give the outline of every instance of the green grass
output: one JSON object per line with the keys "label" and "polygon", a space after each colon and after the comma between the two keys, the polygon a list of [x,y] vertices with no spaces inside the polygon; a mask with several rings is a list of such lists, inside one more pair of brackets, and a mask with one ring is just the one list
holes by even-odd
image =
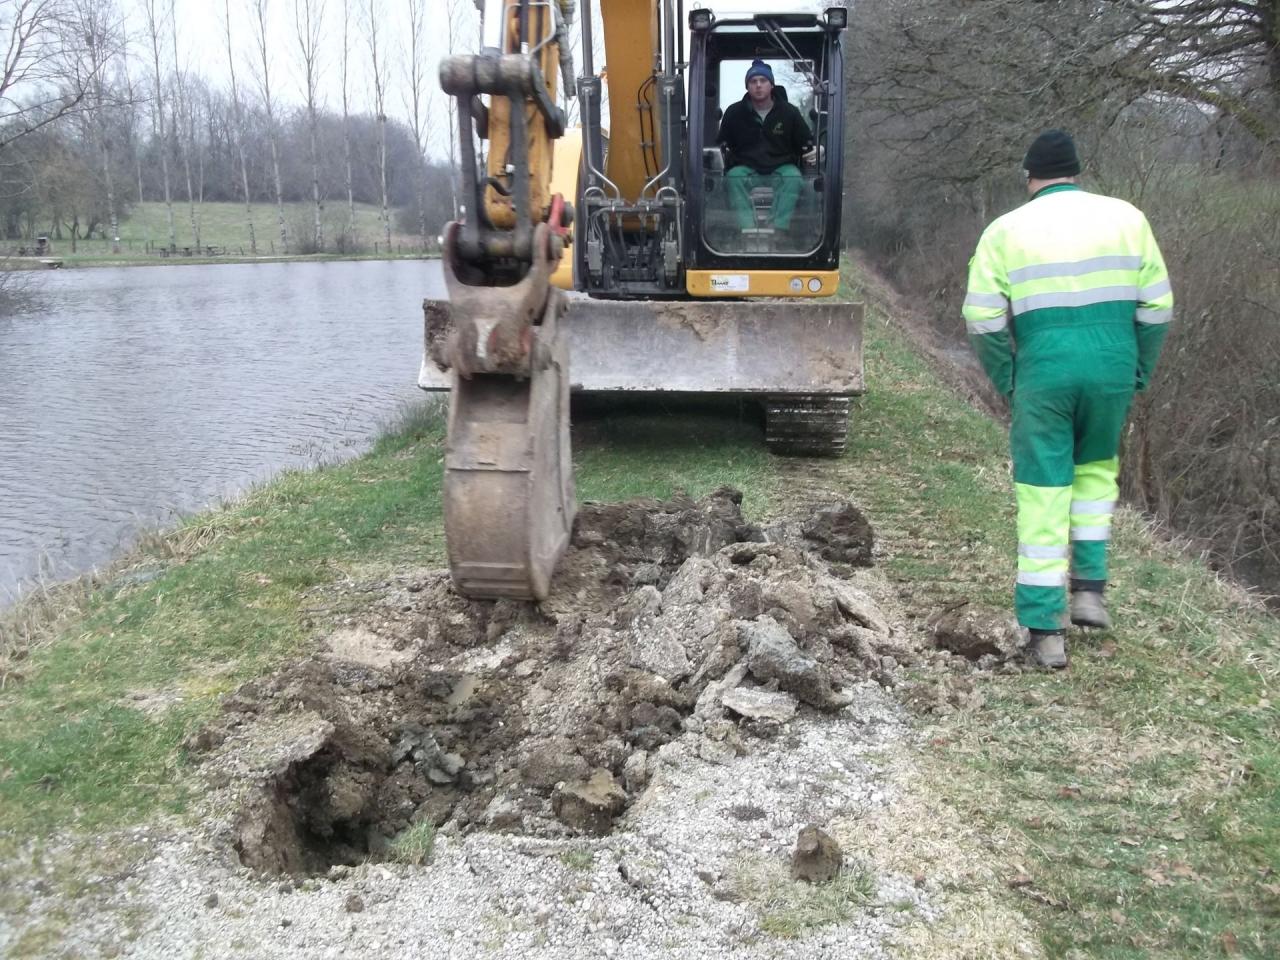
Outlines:
{"label": "green grass", "polygon": [[833,880],[818,884],[792,880],[787,874],[787,867],[775,859],[755,857],[742,860],[734,865],[728,876],[728,885],[737,898],[751,906],[756,913],[761,931],[773,937],[797,938],[816,928],[848,921],[866,909],[874,893],[874,879],[869,872],[856,866],[848,866]]}
{"label": "green grass", "polygon": [[575,871],[589,871],[594,863],[594,852],[587,848],[574,848],[564,851],[560,856],[560,861],[568,868]]}
{"label": "green grass", "polygon": [[[149,201],[134,205],[120,224],[121,252],[118,256],[111,253],[111,242],[98,237],[77,241],[77,251],[72,254],[70,240],[54,240],[51,255],[71,264],[149,259],[148,244],[154,249],[167,247],[169,242],[167,211],[164,202]],[[196,206],[201,245],[222,248],[227,256],[249,256],[251,249],[244,204],[229,202],[207,202]],[[260,256],[281,255],[277,208],[273,203],[258,203],[253,206],[254,231]],[[356,239],[372,253],[374,243],[385,246],[379,206],[356,204]],[[293,244],[300,237],[309,237],[313,228],[313,208],[309,202],[293,202],[284,204],[286,225]],[[196,246],[190,205],[175,198],[173,207],[177,249]],[[324,209],[325,236],[330,244],[347,228],[348,212],[346,202],[329,202]],[[420,239],[415,235],[401,234],[395,223],[396,210],[392,210],[392,244],[406,253],[420,249]]]}
{"label": "green grass", "polygon": [[436,827],[431,821],[423,821],[410,827],[398,835],[391,841],[390,848],[391,857],[394,861],[415,866],[421,866],[429,862],[434,846],[436,834]]}
{"label": "green grass", "polygon": [[734,401],[649,401],[574,404],[575,469],[579,499],[612,502],[638,497],[668,497],[679,491],[698,498],[725,484],[746,492],[745,509],[759,511],[776,476],[776,463],[764,449],[762,424],[755,410]]}

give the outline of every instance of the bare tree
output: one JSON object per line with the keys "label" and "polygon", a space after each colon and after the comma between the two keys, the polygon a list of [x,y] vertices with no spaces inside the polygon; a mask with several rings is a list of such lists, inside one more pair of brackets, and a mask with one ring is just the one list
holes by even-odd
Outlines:
{"label": "bare tree", "polygon": [[[407,0],[409,20],[408,50],[405,57],[408,97],[417,154],[416,160],[418,168],[415,175],[420,238],[425,246],[427,236],[426,213],[426,136],[430,126],[430,91],[426,88],[424,60],[425,47],[423,31],[425,16],[425,0]],[[451,36],[454,27],[452,20],[452,5],[457,0],[449,0],[448,16],[450,21],[448,29]]]}
{"label": "bare tree", "polygon": [[151,49],[154,86],[154,101],[153,106],[161,163],[163,190],[168,230],[168,248],[171,252],[176,250],[176,232],[172,202],[168,157],[169,151],[166,130],[163,75],[161,65],[160,39],[162,26],[156,0],[143,0],[147,31]]}
{"label": "bare tree", "polygon": [[138,109],[144,102],[143,96],[135,86],[128,66],[130,58],[126,55],[123,59],[122,75],[129,109],[127,127],[129,143],[133,159],[137,183],[137,199],[139,203],[144,202],[144,190],[142,160],[142,150],[140,145],[141,135],[139,127]]}
{"label": "bare tree", "polygon": [[319,55],[324,7],[324,0],[294,0],[295,26],[303,72],[305,101],[308,124],[314,218],[313,244],[317,253],[324,250],[323,206],[321,197],[318,143],[317,94]]}
{"label": "bare tree", "polygon": [[371,77],[373,85],[376,119],[378,126],[379,163],[381,194],[381,215],[387,252],[391,251],[391,226],[389,212],[387,181],[387,147],[386,132],[387,120],[385,99],[388,85],[388,71],[387,56],[380,37],[382,10],[381,0],[365,0],[365,23],[366,35],[371,61]]}
{"label": "bare tree", "polygon": [[1201,104],[1233,118],[1259,142],[1273,146],[1280,145],[1280,0],[1102,0],[1103,5],[1123,17],[1123,35],[1117,38],[1116,77],[1135,91],[1155,92]]}
{"label": "bare tree", "polygon": [[184,166],[192,238],[197,252],[201,245],[201,232],[192,177],[191,156],[194,150],[194,126],[189,93],[179,54],[176,9],[176,0],[170,0],[170,19],[174,69],[173,128],[175,139],[179,146]]}
{"label": "bare tree", "polygon": [[344,146],[345,181],[348,203],[348,238],[353,245],[356,241],[356,228],[351,147],[351,131],[349,101],[350,17],[350,0],[343,0],[343,18],[341,76],[342,100],[342,122]]}
{"label": "bare tree", "polygon": [[230,0],[224,0],[224,21],[226,37],[226,47],[230,80],[234,136],[239,162],[242,193],[245,205],[245,215],[251,253],[257,255],[256,237],[248,172],[245,142],[245,126],[235,67],[235,59],[231,28]]}
{"label": "bare tree", "polygon": [[107,94],[104,78],[110,64],[123,55],[123,25],[111,0],[76,0],[74,10],[78,31],[85,45],[86,58],[83,62],[87,75],[83,83],[90,91],[85,114],[99,150],[110,225],[113,254],[119,254],[119,223],[112,164],[112,143],[108,130],[108,110],[114,99]]}
{"label": "bare tree", "polygon": [[288,234],[283,203],[283,194],[279,155],[279,134],[270,82],[270,56],[267,26],[268,0],[251,0],[251,8],[256,20],[255,40],[258,56],[258,71],[257,78],[266,116],[272,162],[281,252],[289,253]]}
{"label": "bare tree", "polygon": [[96,75],[80,66],[84,53],[83,37],[75,30],[75,10],[67,0],[3,0],[0,4],[0,97],[0,150],[19,139],[82,109]]}

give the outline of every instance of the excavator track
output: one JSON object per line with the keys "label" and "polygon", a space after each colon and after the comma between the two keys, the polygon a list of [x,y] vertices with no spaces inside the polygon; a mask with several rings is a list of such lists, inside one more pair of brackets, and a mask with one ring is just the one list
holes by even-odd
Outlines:
{"label": "excavator track", "polygon": [[847,439],[850,401],[847,396],[806,394],[806,395],[770,395],[764,402],[766,421],[766,445],[771,452],[785,456],[838,457],[844,454]]}

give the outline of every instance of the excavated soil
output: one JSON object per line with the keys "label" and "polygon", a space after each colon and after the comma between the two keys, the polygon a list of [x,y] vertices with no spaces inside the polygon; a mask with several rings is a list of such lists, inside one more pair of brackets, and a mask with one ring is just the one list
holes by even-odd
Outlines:
{"label": "excavated soil", "polygon": [[692,732],[699,758],[727,760],[744,752],[751,737],[774,738],[798,711],[836,712],[850,703],[854,686],[869,679],[892,686],[919,657],[868,594],[845,575],[871,562],[874,531],[850,503],[823,504],[801,521],[765,531],[744,521],[738,492],[724,488],[705,498],[583,506],[547,602],[469,601],[454,594],[444,571],[386,584],[371,613],[334,631],[316,654],[235,691],[220,717],[188,743],[214,790],[233,801],[222,835],[243,864],[263,874],[307,876],[385,856],[398,834],[424,821],[464,833],[477,829],[550,837],[607,834],[618,816],[642,796],[666,744]]}

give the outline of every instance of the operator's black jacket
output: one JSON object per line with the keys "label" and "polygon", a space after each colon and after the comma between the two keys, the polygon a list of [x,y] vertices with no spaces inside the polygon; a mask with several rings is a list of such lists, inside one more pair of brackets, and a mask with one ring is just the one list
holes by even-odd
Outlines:
{"label": "operator's black jacket", "polygon": [[773,90],[774,107],[762,121],[745,93],[741,100],[730,105],[724,113],[717,138],[718,142],[728,148],[727,168],[744,165],[761,174],[768,174],[785,164],[801,165],[803,155],[813,144],[812,132],[798,109],[789,103],[784,88],[775,86]]}

